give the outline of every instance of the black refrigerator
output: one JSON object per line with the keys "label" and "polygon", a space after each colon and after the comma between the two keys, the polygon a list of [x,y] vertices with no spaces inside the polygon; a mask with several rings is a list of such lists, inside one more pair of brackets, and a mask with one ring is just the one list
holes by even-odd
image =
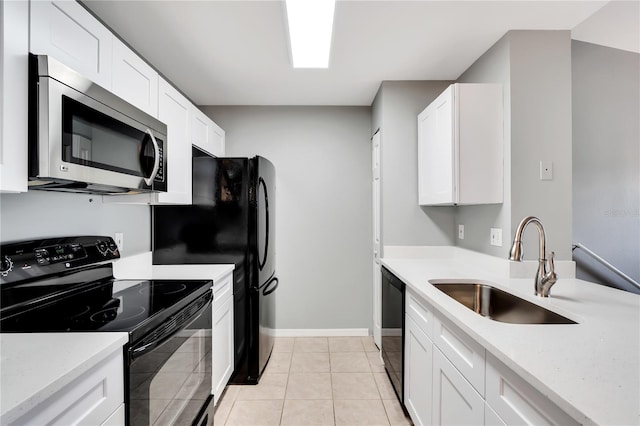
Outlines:
{"label": "black refrigerator", "polygon": [[273,349],[275,322],[275,291],[278,285],[275,268],[275,169],[272,163],[263,157],[243,158],[215,158],[193,147],[192,206],[154,206],[152,210],[152,229],[153,263],[162,265],[179,264],[235,264],[234,285],[235,370],[231,382],[237,384],[257,384]]}

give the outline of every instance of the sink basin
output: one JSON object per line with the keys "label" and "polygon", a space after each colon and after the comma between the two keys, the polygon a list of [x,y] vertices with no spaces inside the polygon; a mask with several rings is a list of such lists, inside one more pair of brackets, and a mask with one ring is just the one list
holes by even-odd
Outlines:
{"label": "sink basin", "polygon": [[523,299],[489,285],[477,283],[431,283],[438,289],[471,310],[483,316],[499,322],[518,324],[575,324],[577,323],[563,316]]}

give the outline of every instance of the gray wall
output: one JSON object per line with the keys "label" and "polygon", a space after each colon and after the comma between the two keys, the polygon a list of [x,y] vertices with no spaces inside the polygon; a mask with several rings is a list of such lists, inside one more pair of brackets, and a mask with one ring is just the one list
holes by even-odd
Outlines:
{"label": "gray wall", "polygon": [[[506,94],[505,112],[505,195],[503,206],[458,206],[456,223],[465,223],[465,239],[456,241],[460,246],[498,256],[507,256],[511,239],[520,220],[526,216],[533,215],[540,218],[546,230],[548,249],[556,252],[556,259],[571,260],[572,235],[571,228],[572,215],[571,194],[572,167],[571,134],[571,48],[569,31],[510,31],[460,77],[459,82],[501,82]],[[531,247],[524,253],[527,259],[537,259],[537,236],[534,230],[526,232],[525,247]],[[539,180],[539,164],[540,160],[553,162],[553,181]],[[489,243],[489,231],[491,227],[503,228],[503,247],[492,247]]]}
{"label": "gray wall", "polygon": [[[635,280],[640,281],[640,68],[640,54],[577,41],[572,41],[573,106],[573,225],[574,241],[585,245],[613,264]],[[581,255],[576,251],[578,266],[581,260],[591,263],[588,257]],[[580,267],[577,276],[589,278]]]}
{"label": "gray wall", "polygon": [[277,217],[276,221],[277,273],[280,279],[277,295],[276,328],[284,329],[371,328],[372,298],[371,142],[371,109],[367,107],[227,107],[209,106],[202,109],[226,131],[226,154],[230,156],[264,155],[275,164],[277,177]]}
{"label": "gray wall", "polygon": [[453,207],[422,207],[418,205],[417,148],[417,115],[452,82],[448,81],[384,81],[381,86],[372,105],[373,129],[381,129],[381,231],[382,246],[399,245],[453,245],[454,222]]}
{"label": "gray wall", "polygon": [[[504,169],[504,183],[503,204],[498,204],[471,206],[458,206],[455,212],[456,216],[455,220],[456,226],[462,223],[465,227],[465,235],[463,240],[458,240],[456,232],[456,245],[472,250],[482,252],[496,256],[504,257],[511,227],[511,183],[510,176],[511,164],[509,160],[511,156],[511,96],[510,37],[505,35],[485,53],[469,68],[459,77],[458,82],[465,83],[497,83],[502,85],[504,102],[503,107],[504,116],[503,127],[504,131],[503,135],[504,147],[503,153]],[[503,248],[489,245],[490,228],[503,228]]]}
{"label": "gray wall", "polygon": [[113,237],[116,232],[124,232],[124,248],[121,255],[130,255],[150,250],[150,207],[145,205],[129,205],[102,203],[102,196],[94,195],[38,191],[31,191],[20,194],[0,194],[0,241],[4,242],[17,240],[75,235],[104,235]]}

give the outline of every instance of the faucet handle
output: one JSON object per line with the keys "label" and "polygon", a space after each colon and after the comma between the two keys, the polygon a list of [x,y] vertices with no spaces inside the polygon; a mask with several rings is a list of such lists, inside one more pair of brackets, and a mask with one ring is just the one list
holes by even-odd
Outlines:
{"label": "faucet handle", "polygon": [[556,278],[556,276],[554,266],[554,259],[555,253],[553,250],[550,254],[548,261],[549,265],[549,275],[553,275],[554,278]]}

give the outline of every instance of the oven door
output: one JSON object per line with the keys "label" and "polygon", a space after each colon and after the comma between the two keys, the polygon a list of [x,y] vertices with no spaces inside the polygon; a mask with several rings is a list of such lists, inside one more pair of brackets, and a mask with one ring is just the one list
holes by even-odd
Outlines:
{"label": "oven door", "polygon": [[212,300],[210,291],[171,318],[129,349],[128,382],[128,392],[125,397],[127,409],[127,424],[132,426],[169,425],[213,425],[212,376]]}

